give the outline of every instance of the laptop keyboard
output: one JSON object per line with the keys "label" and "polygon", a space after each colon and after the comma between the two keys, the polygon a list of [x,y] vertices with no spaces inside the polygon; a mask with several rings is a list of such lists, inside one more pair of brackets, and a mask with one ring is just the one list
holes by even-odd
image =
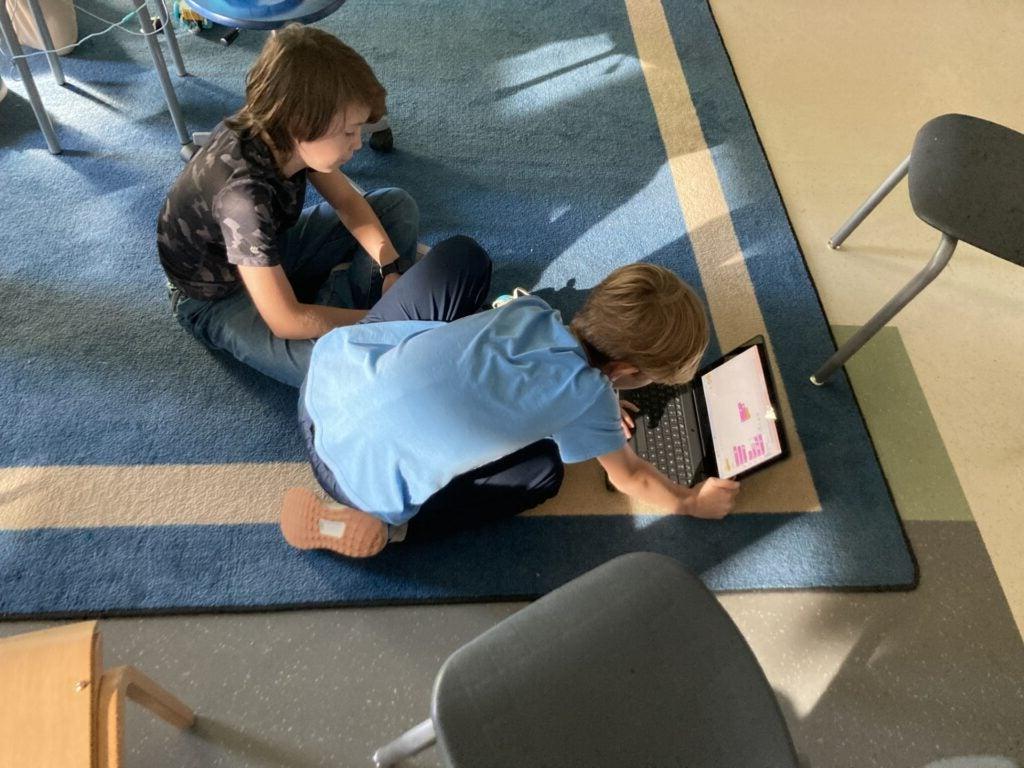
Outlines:
{"label": "laptop keyboard", "polygon": [[634,447],[640,456],[653,464],[674,481],[682,485],[690,485],[694,477],[693,462],[690,453],[682,396],[687,396],[688,388],[679,386],[650,385],[641,389],[623,392],[621,397],[639,406],[643,424],[634,437]]}

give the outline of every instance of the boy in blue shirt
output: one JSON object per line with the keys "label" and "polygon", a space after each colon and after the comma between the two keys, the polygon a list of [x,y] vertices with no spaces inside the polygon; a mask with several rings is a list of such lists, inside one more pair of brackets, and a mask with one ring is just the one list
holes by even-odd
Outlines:
{"label": "boy in blue shirt", "polygon": [[563,464],[597,458],[618,490],[674,514],[720,519],[732,510],[739,483],[714,477],[691,489],[676,484],[634,453],[626,439],[633,420],[615,392],[652,383],[683,383],[691,379],[708,344],[708,324],[699,297],[670,270],[647,264],[634,264],[616,270],[592,290],[586,304],[568,327],[541,298],[528,296],[481,313],[490,286],[491,262],[474,241],[462,237],[442,242],[376,305],[361,324],[331,331],[317,342],[300,396],[300,420],[315,476],[336,504],[324,504],[307,489],[291,489],[285,497],[281,523],[284,536],[294,547],[327,549],[351,557],[369,557],[407,534],[431,533],[517,514],[555,496],[563,478]]}

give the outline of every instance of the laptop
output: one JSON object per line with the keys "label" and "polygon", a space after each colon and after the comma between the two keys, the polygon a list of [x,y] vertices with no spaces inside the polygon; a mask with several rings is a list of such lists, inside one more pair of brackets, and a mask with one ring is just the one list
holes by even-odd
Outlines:
{"label": "laptop", "polygon": [[622,397],[641,408],[634,416],[635,428],[630,443],[638,455],[651,463],[679,485],[692,486],[708,477],[739,479],[765,468],[787,456],[788,449],[781,420],[781,411],[772,381],[764,337],[758,336],[700,370],[692,382],[683,386],[654,385],[622,393]]}

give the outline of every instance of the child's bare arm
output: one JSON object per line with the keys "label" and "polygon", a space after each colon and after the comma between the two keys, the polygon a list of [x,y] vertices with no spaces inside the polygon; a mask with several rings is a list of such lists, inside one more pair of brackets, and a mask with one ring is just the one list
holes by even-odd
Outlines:
{"label": "child's bare arm", "polygon": [[313,339],[322,336],[333,328],[357,323],[366,315],[366,311],[300,303],[296,298],[292,287],[281,266],[239,266],[238,270],[244,284],[262,318],[274,335],[282,339]]}
{"label": "child's bare arm", "polygon": [[[382,267],[398,259],[398,254],[373,210],[362,195],[355,189],[344,174],[340,170],[329,173],[309,172],[309,180],[329,204],[334,208],[343,224],[372,258]],[[386,283],[385,289],[391,285]]]}
{"label": "child's bare arm", "polygon": [[733,510],[740,483],[736,481],[710,478],[692,489],[676,484],[639,456],[627,445],[619,450],[600,456],[598,460],[607,473],[612,484],[624,493],[673,514],[684,514],[700,518],[717,519],[724,517]]}

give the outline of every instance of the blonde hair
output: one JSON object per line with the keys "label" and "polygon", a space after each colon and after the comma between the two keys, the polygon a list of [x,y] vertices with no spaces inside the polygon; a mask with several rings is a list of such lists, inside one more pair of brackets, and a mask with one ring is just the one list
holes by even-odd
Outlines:
{"label": "blonde hair", "polygon": [[583,308],[572,320],[571,327],[598,358],[593,361],[597,366],[612,361],[628,362],[640,369],[641,373],[662,384],[683,384],[692,379],[709,342],[709,327],[704,307],[694,290],[671,271],[651,264],[633,264],[615,270],[592,290]]}
{"label": "blonde hair", "polygon": [[297,24],[290,24],[268,38],[246,78],[246,102],[244,107],[224,122],[243,135],[266,134],[277,150],[286,152],[292,149],[295,141],[312,141],[327,134],[333,122],[351,106],[365,107],[370,110],[369,122],[377,122],[385,113],[386,92],[365,60],[355,51],[332,35],[322,30]]}

